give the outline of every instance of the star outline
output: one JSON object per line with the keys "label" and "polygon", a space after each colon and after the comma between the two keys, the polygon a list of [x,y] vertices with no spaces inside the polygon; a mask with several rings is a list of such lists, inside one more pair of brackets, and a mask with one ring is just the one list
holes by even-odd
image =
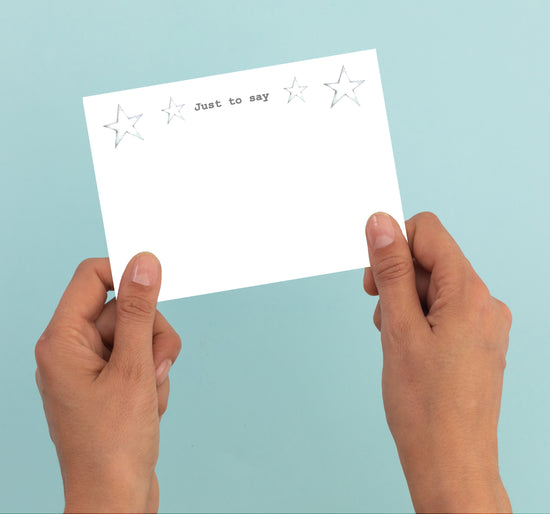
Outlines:
{"label": "star outline", "polygon": [[[305,100],[303,96],[303,91],[309,86],[300,86],[298,82],[296,77],[295,76],[293,81],[292,86],[291,86],[287,88],[285,87],[284,89],[289,92],[289,97],[287,101],[287,104],[291,102],[294,98],[300,98],[305,104]],[[299,91],[295,92],[296,89],[299,89]]]}
{"label": "star outline", "polygon": [[[353,81],[350,80],[344,65],[343,64],[340,74],[338,82],[330,83],[324,83],[324,85],[334,90],[334,94],[333,99],[331,104],[331,108],[343,98],[346,96],[355,103],[360,106],[355,89],[365,82],[365,80],[361,80]],[[357,84],[350,91],[353,92],[353,98],[350,96],[348,90],[343,93],[340,90],[345,88],[349,89],[350,84]],[[347,83],[343,83],[340,88],[332,86],[337,86],[341,84],[343,74],[345,76]],[[338,97],[339,93],[341,95]]]}
{"label": "star outline", "polygon": [[[174,117],[178,117],[182,120],[186,120],[184,119],[181,113],[181,110],[185,104],[176,104],[173,100],[171,96],[168,108],[162,109],[162,111],[168,114],[168,118],[167,123],[168,124],[171,122]],[[175,111],[174,107],[177,108],[177,112],[173,112]]]}
{"label": "star outline", "polygon": [[[104,125],[104,128],[108,128],[116,132],[115,145],[115,149],[116,149],[126,134],[129,134],[142,140],[144,140],[140,134],[135,127],[137,123],[143,115],[143,114],[128,117],[123,110],[120,104],[118,104],[117,111],[117,117],[116,121],[109,124]],[[125,122],[119,120],[121,111],[127,122],[131,122],[129,121],[136,119],[131,125],[134,130],[134,133],[124,129],[124,133],[120,135],[121,130],[112,126]]]}

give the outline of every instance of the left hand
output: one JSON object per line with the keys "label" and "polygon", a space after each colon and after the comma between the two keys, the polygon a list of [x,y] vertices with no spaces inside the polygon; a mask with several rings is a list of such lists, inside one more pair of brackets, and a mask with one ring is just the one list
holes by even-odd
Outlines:
{"label": "left hand", "polygon": [[181,339],[156,308],[161,279],[160,262],[150,253],[141,253],[131,260],[122,278],[118,298],[105,304],[108,291],[113,289],[109,260],[105,258],[87,259],[79,265],[56,310],[52,319],[36,345],[35,353],[37,362],[36,381],[42,397],[51,437],[56,447],[65,489],[66,512],[157,512],[159,499],[158,484],[155,472],[159,446],[159,421],[167,407],[169,391],[168,369],[180,353]]}

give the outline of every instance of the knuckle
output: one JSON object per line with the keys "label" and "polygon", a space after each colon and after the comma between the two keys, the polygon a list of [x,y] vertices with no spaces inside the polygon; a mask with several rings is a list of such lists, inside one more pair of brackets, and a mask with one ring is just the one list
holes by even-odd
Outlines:
{"label": "knuckle", "polygon": [[509,328],[510,328],[513,322],[513,316],[510,308],[504,303],[499,301],[501,306],[502,316],[506,323]]}
{"label": "knuckle", "polygon": [[50,346],[50,337],[45,331],[41,336],[37,342],[35,346],[35,358],[38,368],[43,368],[48,365],[51,350]]}
{"label": "knuckle", "polygon": [[436,216],[433,212],[427,211],[423,211],[415,216],[417,222],[423,224],[434,226],[435,225],[440,225],[441,223],[437,215]]}
{"label": "knuckle", "polygon": [[430,211],[424,211],[420,213],[419,212],[418,217],[421,219],[428,222],[438,222],[439,224],[439,219],[436,214]]}
{"label": "knuckle", "polygon": [[117,315],[122,319],[127,319],[141,321],[149,321],[154,317],[156,310],[156,306],[148,299],[134,294],[119,297],[117,304]]}
{"label": "knuckle", "polygon": [[96,259],[92,258],[87,258],[80,262],[77,267],[74,274],[87,273],[92,267],[93,269],[94,265]]}
{"label": "knuckle", "polygon": [[491,305],[491,296],[487,287],[483,281],[474,272],[467,280],[467,299],[471,308],[482,313],[487,312]]}
{"label": "knuckle", "polygon": [[494,298],[497,306],[500,322],[504,324],[508,330],[511,328],[513,320],[513,316],[511,311],[509,307],[505,303],[501,301],[496,298]]}
{"label": "knuckle", "polygon": [[389,255],[382,258],[372,266],[378,281],[384,284],[390,284],[401,281],[401,280],[412,272],[412,261],[403,256],[397,255]]}
{"label": "knuckle", "polygon": [[513,316],[509,307],[505,305],[505,308],[503,314],[504,321],[507,333],[511,330],[513,322]]}
{"label": "knuckle", "polygon": [[177,353],[178,355],[181,350],[182,346],[182,341],[181,337],[178,333],[174,331],[174,339],[176,343]]}
{"label": "knuckle", "polygon": [[373,315],[373,322],[375,326],[378,330],[379,332],[381,329],[381,316],[380,309],[377,307]]}

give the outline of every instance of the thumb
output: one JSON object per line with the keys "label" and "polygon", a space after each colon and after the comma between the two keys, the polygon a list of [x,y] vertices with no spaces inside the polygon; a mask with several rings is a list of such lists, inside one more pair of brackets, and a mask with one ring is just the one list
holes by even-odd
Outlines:
{"label": "thumb", "polygon": [[411,331],[420,329],[426,322],[416,288],[414,264],[408,244],[397,222],[387,214],[379,212],[372,215],[367,222],[366,231],[370,262],[374,280],[380,297],[381,323],[381,332],[388,329],[399,337],[405,336]]}
{"label": "thumb", "polygon": [[150,367],[154,376],[153,350],[152,345],[154,320],[156,313],[156,307],[161,281],[161,269],[160,262],[152,253],[142,252],[134,257],[127,266],[121,280],[116,304],[117,306],[116,321],[111,359],[116,367],[130,373],[139,372]]}

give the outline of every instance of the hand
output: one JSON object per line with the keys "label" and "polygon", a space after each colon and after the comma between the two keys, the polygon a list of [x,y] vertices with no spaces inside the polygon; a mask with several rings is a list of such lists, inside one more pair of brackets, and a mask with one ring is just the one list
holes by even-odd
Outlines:
{"label": "hand", "polygon": [[382,390],[387,421],[395,442],[416,512],[511,512],[511,506],[499,474],[497,432],[511,314],[505,304],[493,298],[456,243],[432,213],[420,213],[406,222],[408,245],[395,219],[378,212],[369,219],[366,229],[371,267],[365,269],[364,286],[367,293],[380,296],[374,315],[374,323],[381,332],[383,355]]}
{"label": "hand", "polygon": [[56,447],[64,485],[66,512],[156,512],[158,508],[158,483],[155,472],[159,448],[159,421],[167,407],[169,388],[168,371],[181,349],[181,339],[156,308],[161,279],[160,263],[151,253],[141,253],[131,260],[122,277],[118,298],[105,304],[108,291],[114,288],[108,259],[87,259],[79,265],[49,324],[37,343],[35,351],[37,364],[36,381],[41,394],[51,437]]}

